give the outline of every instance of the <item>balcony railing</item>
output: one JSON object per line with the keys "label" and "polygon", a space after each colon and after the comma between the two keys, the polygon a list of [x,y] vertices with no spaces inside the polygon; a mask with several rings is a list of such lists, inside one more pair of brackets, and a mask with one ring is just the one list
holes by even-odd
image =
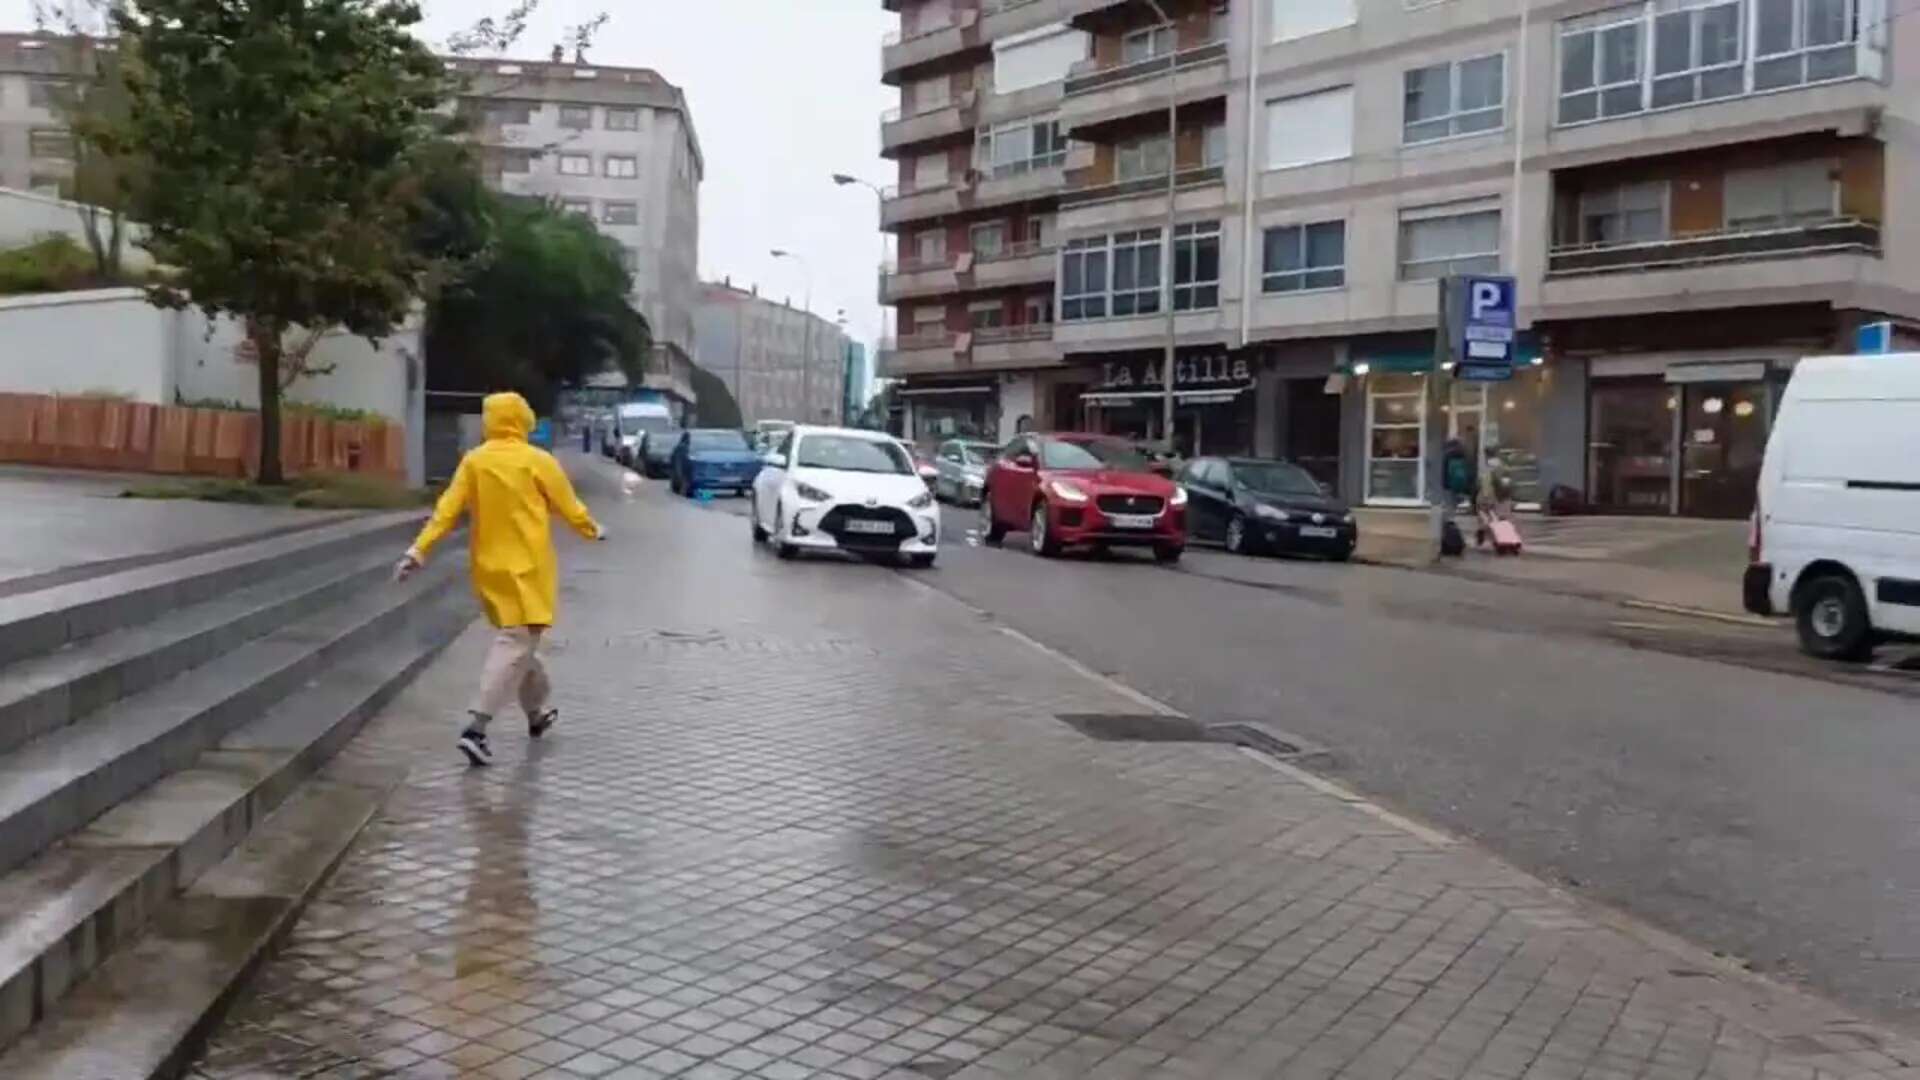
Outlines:
{"label": "balcony railing", "polygon": [[[1087,187],[1071,188],[1060,195],[1061,208],[1165,192],[1166,182],[1165,176],[1149,176]],[[1175,185],[1179,190],[1224,183],[1224,168],[1218,164],[1204,167],[1182,169],[1175,178]]]}
{"label": "balcony railing", "polygon": [[988,262],[1021,259],[1054,251],[1056,245],[1053,241],[1045,240],[1021,241],[1004,244],[997,250],[990,253],[974,252],[976,262]]}
{"label": "balcony railing", "polygon": [[1219,40],[1174,53],[1157,56],[1114,67],[1095,70],[1076,75],[1070,74],[1065,82],[1064,93],[1070,97],[1168,72],[1169,68],[1183,69],[1226,59],[1228,49],[1227,42]]}
{"label": "balcony railing", "polygon": [[891,340],[882,342],[882,350],[896,352],[903,352],[947,348],[952,348],[957,336],[953,331],[944,329],[903,334]]}
{"label": "balcony railing", "polygon": [[1049,340],[1053,337],[1054,323],[1048,322],[977,328],[973,332],[975,344],[987,344],[1042,340]]}
{"label": "balcony railing", "polygon": [[1879,223],[1849,217],[1787,224],[1775,227],[1744,227],[1697,233],[1650,241],[1608,242],[1554,246],[1549,253],[1549,274],[1558,275],[1616,272],[1743,261],[1786,254],[1798,255],[1848,251],[1879,252],[1881,231]]}
{"label": "balcony railing", "polygon": [[940,24],[920,27],[909,33],[898,27],[888,31],[883,35],[882,42],[883,47],[895,46],[952,29],[958,24],[953,21]]}

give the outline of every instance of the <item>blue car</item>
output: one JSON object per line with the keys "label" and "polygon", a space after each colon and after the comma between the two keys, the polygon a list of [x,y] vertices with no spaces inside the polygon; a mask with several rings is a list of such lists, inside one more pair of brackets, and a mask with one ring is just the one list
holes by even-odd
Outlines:
{"label": "blue car", "polygon": [[750,490],[763,462],[743,432],[730,429],[694,429],[682,433],[673,450],[669,472],[671,490],[692,498],[702,491],[729,490],[745,496]]}

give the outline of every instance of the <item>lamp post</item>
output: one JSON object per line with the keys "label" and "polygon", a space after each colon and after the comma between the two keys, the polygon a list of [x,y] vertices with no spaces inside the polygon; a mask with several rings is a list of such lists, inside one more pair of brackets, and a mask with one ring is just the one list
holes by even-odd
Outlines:
{"label": "lamp post", "polygon": [[806,259],[796,253],[782,249],[772,249],[770,253],[776,259],[790,259],[800,264],[805,278],[806,288],[803,301],[804,338],[802,365],[802,384],[801,421],[805,422],[811,407],[810,387],[811,377],[811,345],[812,333],[811,300],[812,275],[810,266]]}
{"label": "lamp post", "polygon": [[1177,75],[1178,27],[1158,0],[1145,0],[1168,34],[1167,73],[1167,121],[1168,127],[1166,196],[1162,290],[1166,307],[1162,389],[1162,437],[1169,453],[1174,446],[1176,351],[1176,320],[1174,306],[1174,277],[1176,261],[1174,251],[1177,180],[1177,114],[1178,92]]}
{"label": "lamp post", "polygon": [[[843,173],[833,173],[830,178],[836,185],[843,187],[855,185],[866,187],[875,194],[877,205],[877,221],[881,220],[884,213],[885,193],[879,186],[861,177]],[[885,231],[883,227],[879,231],[881,246],[881,257],[880,264],[883,269],[887,262],[887,237]],[[884,294],[881,298],[881,317],[880,335],[883,340],[887,333],[886,318],[888,305],[884,304]]]}

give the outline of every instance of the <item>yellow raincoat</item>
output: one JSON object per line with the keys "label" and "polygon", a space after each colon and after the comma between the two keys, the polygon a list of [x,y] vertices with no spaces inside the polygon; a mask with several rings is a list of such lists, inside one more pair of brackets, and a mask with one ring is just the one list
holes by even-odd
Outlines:
{"label": "yellow raincoat", "polygon": [[471,511],[471,574],[474,588],[495,627],[550,626],[554,623],[557,588],[557,561],[548,520],[550,507],[580,534],[590,539],[600,536],[600,527],[576,494],[564,471],[550,454],[526,441],[536,419],[528,404],[518,393],[495,393],[483,401],[485,442],[464,456],[457,471],[409,553],[419,562],[456,525],[462,514]]}

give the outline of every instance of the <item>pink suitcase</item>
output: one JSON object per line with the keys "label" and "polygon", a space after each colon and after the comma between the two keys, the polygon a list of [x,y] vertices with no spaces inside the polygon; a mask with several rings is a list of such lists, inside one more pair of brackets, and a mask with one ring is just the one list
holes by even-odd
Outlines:
{"label": "pink suitcase", "polygon": [[1517,555],[1522,551],[1523,543],[1521,536],[1510,519],[1496,518],[1490,522],[1488,527],[1496,555]]}

